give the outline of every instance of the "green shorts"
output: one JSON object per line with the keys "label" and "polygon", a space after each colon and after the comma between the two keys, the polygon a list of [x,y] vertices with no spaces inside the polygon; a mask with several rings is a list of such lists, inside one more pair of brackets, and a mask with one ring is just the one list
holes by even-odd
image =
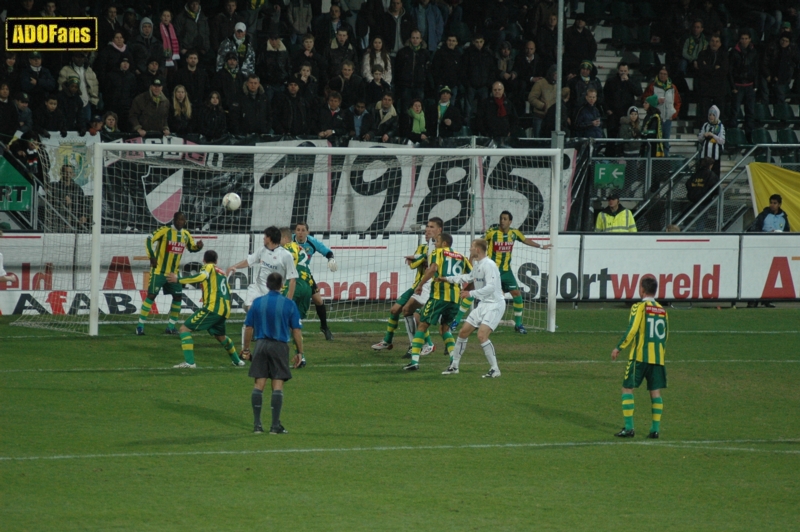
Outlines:
{"label": "green shorts", "polygon": [[226,336],[226,318],[210,311],[206,308],[202,308],[190,316],[183,324],[191,331],[199,331],[206,330],[210,334],[214,336]]}
{"label": "green shorts", "polygon": [[517,281],[512,271],[505,271],[500,273],[502,292],[509,292],[513,290],[519,290],[518,286]]}
{"label": "green shorts", "polygon": [[149,283],[147,289],[147,293],[156,295],[163,289],[164,294],[177,295],[182,294],[182,289],[183,285],[180,283],[172,283],[167,281],[167,276],[160,274],[152,274],[151,272]]}
{"label": "green shorts", "polygon": [[[306,319],[307,313],[310,307],[310,301],[313,294],[312,286],[298,279],[295,284],[295,291],[293,296],[293,300],[297,306],[301,319]],[[288,285],[285,285],[282,294],[286,295],[288,291]]]}
{"label": "green shorts", "polygon": [[638,388],[641,384],[643,380],[647,379],[647,390],[657,390],[667,388],[667,379],[665,365],[650,364],[631,360],[627,366],[623,382],[623,388]]}
{"label": "green shorts", "polygon": [[400,306],[400,307],[404,307],[414,294],[415,288],[410,288],[402,294],[400,296],[394,303]]}
{"label": "green shorts", "polygon": [[429,325],[436,324],[449,324],[454,321],[459,309],[459,304],[456,302],[449,302],[430,298],[426,304],[422,309],[420,313],[420,321]]}

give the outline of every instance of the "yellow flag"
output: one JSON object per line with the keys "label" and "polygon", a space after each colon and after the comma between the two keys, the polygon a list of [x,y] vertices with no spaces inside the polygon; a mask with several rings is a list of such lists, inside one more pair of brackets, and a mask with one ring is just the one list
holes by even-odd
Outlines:
{"label": "yellow flag", "polygon": [[779,194],[782,198],[782,210],[786,212],[792,232],[797,232],[800,225],[800,173],[792,171],[767,163],[751,163],[747,166],[748,178],[756,217],[765,208],[769,206],[769,197],[774,194]]}

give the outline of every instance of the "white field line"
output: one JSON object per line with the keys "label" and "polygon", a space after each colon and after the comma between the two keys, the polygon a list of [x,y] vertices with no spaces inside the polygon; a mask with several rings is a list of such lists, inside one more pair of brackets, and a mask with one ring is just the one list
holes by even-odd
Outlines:
{"label": "white field line", "polygon": [[670,442],[650,441],[620,441],[520,443],[492,444],[435,445],[421,446],[389,446],[334,448],[253,449],[239,450],[124,453],[98,453],[69,455],[9,456],[0,456],[0,462],[50,461],[63,460],[168,457],[213,456],[233,456],[271,454],[305,454],[410,451],[469,450],[492,449],[547,449],[593,447],[617,447],[634,445],[643,446],[689,448],[694,449],[792,454],[800,454],[800,450],[778,450],[731,447],[717,447],[713,445],[730,445],[800,443],[799,439],[784,439],[764,440],[714,440],[696,441],[690,440]]}

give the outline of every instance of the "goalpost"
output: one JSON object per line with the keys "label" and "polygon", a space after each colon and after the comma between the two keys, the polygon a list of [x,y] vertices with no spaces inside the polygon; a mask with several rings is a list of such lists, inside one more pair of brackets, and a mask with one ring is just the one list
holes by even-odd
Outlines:
{"label": "goalpost", "polygon": [[[454,235],[453,249],[468,255],[470,241],[498,223],[500,212],[509,211],[515,216],[511,225],[542,244],[551,243],[554,249],[546,251],[516,243],[511,264],[524,298],[523,324],[530,329],[555,331],[556,299],[556,265],[558,234],[567,213],[561,202],[570,178],[562,170],[562,150],[553,149],[440,148],[416,149],[405,146],[352,142],[348,148],[329,148],[326,141],[285,141],[253,146],[217,146],[186,144],[180,139],[163,139],[164,144],[136,143],[98,143],[93,145],[90,232],[74,227],[44,227],[40,268],[48,268],[50,282],[33,289],[37,308],[26,308],[15,324],[97,335],[101,324],[122,322],[134,328],[146,290],[150,266],[145,247],[146,238],[158,227],[171,224],[175,211],[185,212],[189,233],[219,254],[219,267],[227,268],[263,245],[263,229],[270,225],[295,227],[297,222],[307,222],[311,234],[332,250],[340,269],[334,273],[327,270],[325,257],[312,257],[311,268],[335,328],[335,321],[385,320],[393,300],[411,286],[415,274],[403,262],[422,240],[426,220],[437,215],[445,221],[444,231]],[[243,319],[243,300],[252,272],[238,271],[231,275],[233,321]],[[157,334],[165,320],[173,297],[161,293],[156,300],[147,328]],[[190,313],[203,303],[199,287],[185,286],[182,297],[182,313]],[[193,253],[187,248],[182,256],[181,273],[187,276],[201,268],[203,252]],[[226,211],[220,199],[230,191],[242,196],[242,206],[236,211]],[[506,319],[514,317],[509,298]],[[312,305],[308,319],[316,319]]]}

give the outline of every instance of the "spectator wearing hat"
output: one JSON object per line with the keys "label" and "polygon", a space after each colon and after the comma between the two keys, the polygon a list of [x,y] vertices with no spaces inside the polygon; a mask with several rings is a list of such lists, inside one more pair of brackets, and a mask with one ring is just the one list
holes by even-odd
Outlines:
{"label": "spectator wearing hat", "polygon": [[[642,138],[647,139],[662,139],[663,135],[661,115],[658,104],[659,99],[657,95],[653,94],[644,99],[643,104],[646,114],[642,122],[641,131]],[[642,143],[642,156],[646,156],[649,150],[651,157],[664,157],[664,144],[661,142]]]}
{"label": "spectator wearing hat", "polygon": [[68,78],[64,83],[61,90],[58,94],[58,106],[61,110],[65,120],[66,130],[73,131],[78,131],[81,136],[86,132],[88,125],[88,121],[83,112],[83,105],[80,90],[80,79],[74,76]]}
{"label": "spectator wearing hat", "polygon": [[33,119],[32,112],[29,106],[30,104],[30,100],[28,94],[20,91],[16,96],[14,101],[17,114],[17,127],[14,129],[24,133],[31,131],[33,127]]}
{"label": "spectator wearing hat", "polygon": [[289,78],[291,71],[289,55],[287,49],[277,33],[269,33],[265,51],[261,56],[256,67],[256,71],[258,74],[266,91],[267,99],[272,102],[274,94],[282,92],[286,82]]}
{"label": "spectator wearing hat", "polygon": [[712,169],[718,176],[721,174],[721,156],[724,148],[726,135],[724,126],[720,119],[720,109],[716,106],[711,106],[707,111],[708,121],[701,128],[697,138],[700,143],[700,156],[710,158],[715,162]]}
{"label": "spectator wearing hat", "polygon": [[153,79],[161,79],[165,91],[167,91],[166,84],[160,70],[160,63],[158,57],[151,57],[147,62],[147,66],[145,70],[137,75],[137,94],[146,91],[151,86]]}
{"label": "spectator wearing hat", "polygon": [[271,133],[271,107],[264,88],[260,83],[260,79],[256,74],[251,74],[243,85],[236,101],[231,104],[228,115],[230,132],[236,135],[249,135],[253,134],[264,135]]}
{"label": "spectator wearing hat", "polygon": [[347,109],[356,103],[357,99],[364,99],[364,83],[362,78],[358,75],[354,73],[355,67],[352,61],[346,60],[342,65],[341,74],[331,79],[328,84],[328,89],[334,91],[339,92],[342,96],[342,106]]}
{"label": "spectator wearing hat", "polygon": [[237,4],[236,0],[226,0],[223,5],[223,10],[212,19],[209,26],[210,30],[210,44],[212,50],[219,50],[220,44],[229,36],[234,34],[236,25],[240,23],[246,23],[245,17],[237,11]]}
{"label": "spectator wearing hat", "polygon": [[[591,62],[595,61],[597,50],[597,44],[594,36],[586,26],[586,17],[582,14],[576,14],[574,24],[564,32],[564,47],[563,70],[564,74],[568,76],[568,79],[575,77],[577,71],[583,61],[587,61]],[[571,94],[571,98],[575,98],[575,94]]]}
{"label": "spectator wearing hat", "polygon": [[164,49],[161,39],[154,35],[154,26],[152,21],[149,17],[145,17],[140,21],[138,34],[129,41],[130,48],[133,55],[135,72],[138,75],[145,72],[148,68],[149,61],[154,58],[158,61],[159,68],[163,67]]}
{"label": "spectator wearing hat", "polygon": [[50,132],[63,132],[63,136],[66,136],[67,127],[64,116],[58,105],[58,94],[52,93],[46,97],[45,104],[33,113],[34,129],[41,137],[50,138]]}
{"label": "spectator wearing hat", "polygon": [[[528,100],[533,113],[532,129],[534,138],[539,138],[542,134],[542,124],[548,111],[556,102],[557,93],[556,92],[557,65],[551,65],[544,77],[539,79],[533,86],[528,96]],[[566,114],[567,109],[563,109],[561,114]]]}
{"label": "spectator wearing hat", "polygon": [[376,64],[372,69],[371,81],[365,84],[364,93],[364,99],[368,109],[373,109],[376,103],[380,101],[385,93],[391,92],[391,86],[383,79],[384,71],[383,67],[379,64]]}
{"label": "spectator wearing hat", "polygon": [[308,99],[303,97],[300,91],[300,83],[297,77],[293,76],[287,81],[287,91],[276,94],[273,107],[273,121],[272,125],[275,133],[280,135],[303,136],[311,134],[312,116],[311,104]]}
{"label": "spectator wearing hat", "polygon": [[235,52],[228,52],[225,59],[225,64],[222,69],[218,71],[212,80],[211,86],[212,90],[218,92],[221,100],[222,108],[227,111],[232,103],[238,98],[243,86],[247,82],[247,77],[243,75],[239,68],[238,59],[238,54]]}
{"label": "spectator wearing hat", "polygon": [[93,136],[102,130],[103,124],[103,118],[99,115],[94,115],[89,122],[89,128],[87,131]]}
{"label": "spectator wearing hat", "polygon": [[131,67],[131,59],[129,54],[123,54],[120,59],[119,63],[113,71],[107,73],[105,77],[104,94],[105,107],[107,111],[112,111],[127,121],[134,98],[141,92],[137,91],[136,77],[133,73]]}
{"label": "spectator wearing hat", "polygon": [[[677,120],[681,105],[681,96],[677,88],[670,79],[668,70],[666,66],[662,66],[658,72],[657,76],[648,86],[642,97],[646,99],[653,95],[657,96],[657,103],[661,119],[662,139],[669,139],[671,134],[672,121]],[[669,155],[669,144],[665,142],[664,153],[665,157]]]}
{"label": "spectator wearing hat", "polygon": [[209,84],[208,73],[204,67],[199,64],[199,57],[196,51],[189,50],[185,56],[185,64],[176,70],[171,79],[171,85],[177,86],[182,85],[186,90],[190,101],[201,102],[205,97]]}
{"label": "spectator wearing hat", "polygon": [[592,62],[588,60],[583,60],[579,66],[578,76],[572,78],[568,83],[571,93],[571,98],[569,110],[569,116],[574,120],[577,112],[586,102],[585,96],[589,89],[594,89],[597,94],[597,98],[596,107],[603,113],[605,108],[604,95],[602,83],[597,77],[597,69]]}
{"label": "spectator wearing hat", "polygon": [[482,102],[476,117],[477,128],[478,134],[498,139],[502,142],[509,137],[516,136],[519,122],[515,107],[505,94],[503,84],[496,81],[492,86],[492,94]]}
{"label": "spectator wearing hat", "polygon": [[348,110],[349,127],[350,131],[350,137],[357,140],[363,140],[368,132],[372,130],[372,115],[367,109],[364,97],[357,99],[355,103]]}
{"label": "spectator wearing hat", "polygon": [[636,222],[631,211],[625,208],[620,205],[620,193],[615,191],[609,194],[606,198],[608,203],[606,208],[602,209],[599,213],[596,220],[595,227],[595,232],[612,233],[633,233],[637,232]]}
{"label": "spectator wearing hat", "polygon": [[434,84],[437,87],[447,86],[451,89],[452,99],[457,100],[461,83],[462,61],[462,52],[458,45],[458,38],[452,34],[448,34],[443,45],[433,53],[432,60],[431,72]]}
{"label": "spectator wearing hat", "polygon": [[142,137],[146,136],[149,132],[156,132],[166,136],[170,134],[168,126],[169,111],[170,105],[168,99],[163,93],[163,84],[160,78],[155,78],[147,91],[140,94],[134,98],[129,115],[132,130],[138,133]]}
{"label": "spectator wearing hat", "polygon": [[472,45],[463,53],[462,64],[462,77],[466,90],[466,98],[465,102],[468,116],[471,120],[477,111],[478,107],[489,95],[489,89],[496,78],[497,68],[493,54],[486,44],[485,38],[480,34],[473,36]]}
{"label": "spectator wearing hat", "polygon": [[[642,121],[639,117],[640,112],[638,107],[634,105],[628,108],[627,116],[620,118],[619,134],[619,138],[625,139],[631,141],[623,143],[621,153],[627,158],[635,158],[639,156],[641,152],[641,148],[640,143],[635,141],[641,138],[641,129]],[[626,173],[631,172],[633,178],[637,177],[636,172],[632,172],[632,163],[629,161],[626,166]],[[638,170],[638,165],[634,167]],[[639,164],[639,161],[634,164]]]}
{"label": "spectator wearing hat", "polygon": [[121,29],[125,34],[126,42],[130,43],[139,33],[140,27],[139,18],[135,10],[131,6],[124,11],[122,18]]}
{"label": "spectator wearing hat", "polygon": [[71,61],[60,70],[58,78],[59,87],[63,87],[63,83],[70,77],[77,77],[80,81],[79,85],[83,107],[82,111],[87,121],[91,115],[92,106],[97,106],[99,103],[99,83],[96,75],[92,68],[86,64],[87,58],[85,52],[74,52],[71,57]]}
{"label": "spectator wearing hat", "polygon": [[190,0],[184,7],[183,11],[175,17],[175,30],[180,46],[180,52],[182,56],[190,49],[196,50],[199,54],[201,62],[205,62],[208,55],[211,50],[210,43],[210,34],[207,17],[201,10],[200,2],[197,0]]}
{"label": "spectator wearing hat", "polygon": [[452,92],[449,86],[444,86],[439,88],[439,97],[438,101],[427,109],[426,116],[426,124],[429,132],[429,136],[440,139],[453,137],[458,135],[463,125],[463,119],[457,106],[452,103]]}
{"label": "spectator wearing hat", "polygon": [[441,12],[438,7],[429,0],[417,0],[411,4],[411,14],[416,26],[420,31],[422,35],[422,39],[430,50],[436,50],[441,40],[444,29],[444,20]]}
{"label": "spectator wearing hat", "polygon": [[17,54],[14,52],[5,52],[3,55],[3,61],[0,65],[0,83],[8,83],[11,94],[15,94],[21,91],[20,76],[20,67],[17,63]]}
{"label": "spectator wearing hat", "polygon": [[0,82],[0,142],[8,143],[16,132],[19,124],[16,106],[10,96],[11,92],[8,82]]}
{"label": "spectator wearing hat", "polygon": [[256,72],[256,57],[255,50],[251,41],[251,37],[246,33],[246,26],[244,22],[240,22],[235,25],[234,33],[230,36],[222,41],[218,49],[216,60],[216,70],[219,71],[224,68],[226,57],[231,53],[235,53],[242,73],[245,77]]}
{"label": "spectator wearing hat", "polygon": [[373,129],[365,135],[364,140],[369,141],[388,143],[392,141],[397,137],[399,129],[399,117],[393,104],[394,100],[392,93],[386,93],[371,112]]}
{"label": "spectator wearing hat", "polygon": [[57,86],[56,81],[48,69],[42,67],[42,55],[38,52],[33,52],[28,55],[29,66],[20,72],[20,78],[22,91],[26,92],[29,96],[32,107],[36,108],[43,104],[47,94],[56,90]]}
{"label": "spectator wearing hat", "polygon": [[[161,11],[160,21],[158,27],[158,34],[162,40],[164,63],[168,69],[173,69],[177,66],[176,62],[181,59],[181,48],[175,27],[172,23],[173,18],[172,13],[168,8]],[[184,50],[183,54],[185,56],[192,48]]]}
{"label": "spectator wearing hat", "polygon": [[115,32],[112,39],[99,53],[94,63],[93,67],[103,93],[106,89],[106,74],[116,69],[120,62],[121,57],[125,55],[129,58],[129,62],[133,67],[133,55],[126,43],[124,34],[121,30]]}

